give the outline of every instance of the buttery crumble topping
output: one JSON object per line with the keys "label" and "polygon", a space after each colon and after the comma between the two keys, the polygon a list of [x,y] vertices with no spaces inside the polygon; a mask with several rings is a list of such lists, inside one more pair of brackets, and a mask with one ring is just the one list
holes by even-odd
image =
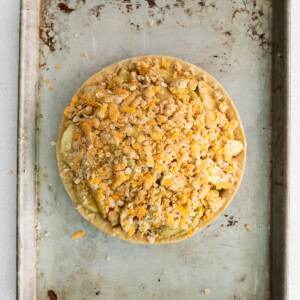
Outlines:
{"label": "buttery crumble topping", "polygon": [[100,213],[116,230],[121,227],[130,237],[135,235],[139,238],[146,237],[150,243],[161,237],[189,234],[202,221],[208,221],[223,205],[222,190],[233,188],[236,179],[237,162],[234,157],[243,150],[243,144],[235,139],[234,131],[238,125],[237,119],[228,119],[226,97],[217,86],[210,86],[205,76],[195,75],[192,68],[186,69],[178,62],[172,62],[166,59],[149,58],[131,65],[121,67],[115,74],[106,74],[104,80],[95,85],[85,87],[74,97],[64,111],[64,115],[67,125],[61,141],[61,152],[68,167],[62,173],[69,172],[73,175],[74,189],[81,204],[93,213]]}

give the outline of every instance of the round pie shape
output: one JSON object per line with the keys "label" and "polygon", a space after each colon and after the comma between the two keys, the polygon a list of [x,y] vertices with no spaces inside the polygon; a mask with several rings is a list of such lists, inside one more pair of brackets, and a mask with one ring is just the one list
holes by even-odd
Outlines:
{"label": "round pie shape", "polygon": [[179,59],[167,56],[150,55],[123,60],[107,67],[90,77],[78,90],[64,111],[59,131],[56,151],[59,170],[65,189],[81,215],[101,231],[118,238],[138,243],[163,243],[176,242],[186,239],[207,226],[221,214],[229,204],[234,196],[242,179],[246,157],[246,141],[241,121],[232,100],[218,81],[201,68]]}

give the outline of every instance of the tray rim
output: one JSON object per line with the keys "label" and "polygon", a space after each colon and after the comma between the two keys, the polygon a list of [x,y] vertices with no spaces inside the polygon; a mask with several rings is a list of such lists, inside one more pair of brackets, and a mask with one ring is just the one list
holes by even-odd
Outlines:
{"label": "tray rim", "polygon": [[[290,105],[291,101],[290,92],[290,64],[291,42],[291,32],[290,28],[291,22],[291,0],[282,1],[280,0],[274,0],[273,4],[272,21],[272,32],[273,48],[271,68],[272,107],[273,105],[271,120],[272,135],[271,152],[272,166],[271,171],[270,232],[270,298],[275,300],[288,299],[288,255],[289,233],[289,225],[288,221],[289,213],[289,201],[290,195],[289,178],[290,130]],[[276,21],[280,16],[282,23]],[[281,201],[283,196],[286,201]]]}
{"label": "tray rim", "polygon": [[[17,171],[18,175],[17,186],[17,299],[36,299],[36,252],[31,250],[36,247],[36,209],[38,204],[36,198],[36,185],[35,174],[37,166],[35,164],[35,135],[31,136],[27,133],[36,131],[36,121],[38,81],[39,34],[38,30],[39,26],[41,0],[21,0],[19,82],[18,129],[18,148]],[[270,299],[276,299],[281,300],[288,299],[288,238],[289,180],[290,125],[290,18],[291,0],[275,0],[270,3],[273,9],[272,14],[272,31],[274,44],[272,56],[271,71],[272,98],[274,97],[272,120],[272,141],[271,152],[272,162],[271,175],[270,244],[270,276],[269,281]],[[281,129],[273,130],[280,120],[285,133],[280,145],[277,139]],[[282,17],[284,26],[277,22],[274,14]],[[284,37],[284,43],[279,43],[279,37]],[[281,71],[281,76],[273,71],[276,69]],[[35,199],[24,203],[24,199]],[[35,103],[26,107],[30,101]],[[272,150],[279,146],[279,151]],[[280,99],[287,99],[282,103]],[[28,159],[26,155],[31,152]],[[281,201],[283,196],[286,201]],[[276,227],[281,227],[277,232]],[[29,247],[34,244],[34,248]]]}
{"label": "tray rim", "polygon": [[[36,171],[35,158],[35,135],[30,135],[30,132],[36,132],[36,113],[38,81],[39,34],[38,36],[39,20],[39,14],[40,0],[21,0],[20,27],[19,94],[18,116],[17,175],[17,278],[17,299],[36,299],[36,251],[32,251],[36,246],[36,219],[37,211],[35,169]],[[31,102],[34,105],[27,105]]]}

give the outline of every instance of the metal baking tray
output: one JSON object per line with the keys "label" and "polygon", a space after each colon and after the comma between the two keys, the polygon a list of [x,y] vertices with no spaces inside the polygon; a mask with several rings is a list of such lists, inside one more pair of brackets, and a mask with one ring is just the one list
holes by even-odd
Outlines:
{"label": "metal baking tray", "polygon": [[[289,1],[243,0],[164,1],[106,0],[49,1],[22,0],[20,81],[18,188],[18,299],[204,299],[287,299],[287,249],[288,167],[287,163],[289,134]],[[58,174],[53,143],[56,139],[62,110],[79,86],[91,75],[105,66],[122,59],[145,54],[161,54],[175,56],[200,66],[217,78],[233,98],[244,124],[248,145],[247,166],[241,186],[231,205],[213,224],[190,239],[177,244],[155,245],[137,245],[116,239],[96,230],[77,213],[67,195]],[[86,236],[74,242],[69,236],[79,230],[85,230]]]}

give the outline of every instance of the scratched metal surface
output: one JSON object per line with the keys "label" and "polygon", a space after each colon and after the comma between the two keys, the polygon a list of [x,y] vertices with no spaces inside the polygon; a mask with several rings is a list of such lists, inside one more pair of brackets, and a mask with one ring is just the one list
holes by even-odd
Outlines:
{"label": "scratched metal surface", "polygon": [[[89,0],[65,2],[42,1],[40,28],[40,56],[39,103],[36,157],[39,168],[38,176],[37,195],[39,202],[38,218],[37,299],[47,299],[47,292],[52,290],[59,299],[171,299],[269,299],[269,259],[270,153],[271,129],[270,117],[271,99],[271,53],[270,43],[271,21],[271,2],[263,0],[252,1],[246,0],[227,1],[219,0],[193,1],[100,1]],[[188,240],[178,244],[151,246],[131,244],[106,235],[96,230],[77,213],[67,195],[58,174],[55,156],[55,148],[49,143],[56,140],[62,110],[79,86],[92,74],[105,66],[122,59],[145,54],[164,54],[178,57],[200,66],[215,76],[228,91],[237,107],[244,125],[248,144],[247,166],[241,186],[233,202],[223,215],[209,227]],[[75,242],[69,236],[77,230],[85,230],[86,236]],[[152,27],[146,26],[149,19],[155,21]],[[245,224],[250,224],[250,231],[245,230]],[[204,294],[206,287],[210,293]]]}

